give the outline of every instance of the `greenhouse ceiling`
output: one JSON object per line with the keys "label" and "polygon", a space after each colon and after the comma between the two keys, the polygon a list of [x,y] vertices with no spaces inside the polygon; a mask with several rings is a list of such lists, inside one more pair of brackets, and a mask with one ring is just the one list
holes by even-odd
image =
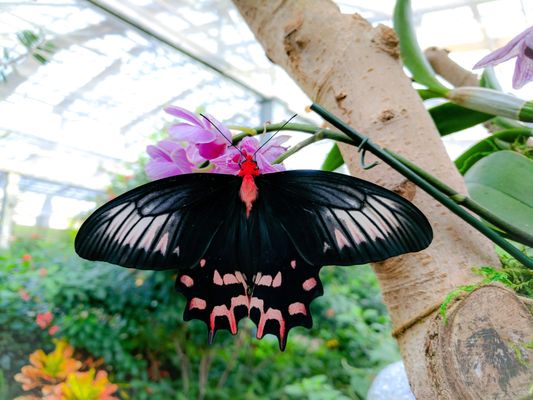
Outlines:
{"label": "greenhouse ceiling", "polygon": [[[130,172],[125,162],[135,162],[156,133],[170,120],[161,110],[167,104],[177,104],[191,109],[204,108],[221,120],[256,125],[265,120],[285,118],[292,111],[305,115],[308,99],[281,69],[272,65],[230,0],[38,0],[34,1],[0,1],[0,48],[3,52],[2,75],[4,82],[0,84],[0,182],[7,187],[7,173],[17,174],[19,193],[33,193],[34,197],[20,213],[30,225],[46,207],[59,208],[58,197],[82,202],[71,209],[90,208],[95,194],[103,191],[114,174]],[[442,46],[450,49],[455,60],[469,67],[489,48],[497,47],[533,23],[533,2],[516,0],[413,0],[413,6],[421,47]],[[336,2],[345,13],[359,13],[373,23],[390,24],[394,0],[340,0]],[[44,64],[28,55],[28,48],[46,47],[50,42],[54,53],[38,52],[49,61]],[[299,157],[300,166],[315,167],[321,164],[312,157],[313,162]],[[16,35],[24,31],[31,31],[35,37],[26,38],[26,47]],[[500,72],[508,75],[510,67],[504,66]],[[504,14],[506,23],[495,23]],[[450,139],[450,146],[461,145]],[[447,24],[455,20],[453,29]],[[28,219],[32,209],[36,215]]]}

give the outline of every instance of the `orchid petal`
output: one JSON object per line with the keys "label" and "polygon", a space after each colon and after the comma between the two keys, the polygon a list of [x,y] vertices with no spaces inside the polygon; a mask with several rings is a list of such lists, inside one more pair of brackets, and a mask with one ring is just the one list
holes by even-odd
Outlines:
{"label": "orchid petal", "polygon": [[148,161],[145,167],[145,171],[151,179],[159,179],[180,174],[193,172],[191,168],[195,166],[188,159],[185,149],[180,146],[170,146],[176,144],[169,141],[161,141],[155,150],[152,145],[151,151],[157,153],[157,156]]}
{"label": "orchid petal", "polygon": [[193,143],[208,143],[213,141],[217,138],[217,133],[203,128],[182,123],[183,124],[178,124],[172,125],[168,128],[168,132],[172,139],[179,141],[187,141]]}
{"label": "orchid petal", "polygon": [[239,149],[240,147],[241,151],[246,152],[246,154],[254,154],[257,150],[259,147],[259,143],[256,139],[249,136],[248,136],[241,140],[239,144]]}
{"label": "orchid petal", "polygon": [[192,172],[190,171],[184,171],[176,165],[168,162],[157,161],[155,160],[150,160],[145,167],[145,171],[148,177],[152,180],[162,179],[168,177],[178,175],[185,173]]}
{"label": "orchid petal", "polygon": [[284,166],[282,164],[278,164],[272,165],[266,158],[263,154],[257,154],[256,158],[257,164],[260,170],[260,172],[264,174],[269,173],[277,172],[285,170]]}
{"label": "orchid petal", "polygon": [[150,156],[155,159],[160,158],[170,161],[171,160],[170,155],[175,150],[182,148],[181,144],[168,140],[163,140],[158,142],[156,147],[151,145],[147,146],[147,151]]}
{"label": "orchid petal", "polygon": [[509,43],[502,47],[492,52],[486,56],[473,66],[474,70],[475,69],[497,64],[498,64],[517,56],[520,52],[520,45],[522,41],[526,39],[529,35],[533,35],[533,27],[530,27],[512,39]]}
{"label": "orchid petal", "polygon": [[238,173],[240,169],[238,162],[242,155],[234,148],[229,148],[227,152],[220,156],[209,161],[216,166],[212,172],[215,173],[231,174],[234,175]]}
{"label": "orchid petal", "polygon": [[170,158],[167,153],[158,147],[152,145],[148,145],[146,149],[147,152],[150,157],[154,159],[166,159],[170,160]]}
{"label": "orchid petal", "polygon": [[204,162],[205,160],[204,158],[199,155],[198,145],[194,144],[189,144],[191,145],[187,146],[186,151],[187,157],[190,162],[196,165],[198,165]]}
{"label": "orchid petal", "polygon": [[222,155],[227,146],[223,143],[219,144],[215,142],[210,143],[198,144],[199,155],[206,159],[210,160],[218,157]]}
{"label": "orchid petal", "polygon": [[206,126],[215,126],[213,127],[227,139],[221,138],[225,141],[231,140],[232,136],[231,133],[228,128],[215,118],[209,114],[203,114],[207,117],[208,121],[208,125]]}
{"label": "orchid petal", "polygon": [[523,53],[518,55],[512,80],[514,89],[519,89],[527,83],[533,79],[533,59],[529,58]]}
{"label": "orchid petal", "polygon": [[203,128],[207,127],[203,120],[199,118],[196,114],[185,109],[177,106],[169,106],[164,108],[164,111],[179,118],[185,119],[195,125]]}
{"label": "orchid petal", "polygon": [[286,152],[287,148],[280,144],[284,142],[291,138],[287,135],[281,135],[283,136],[276,137],[269,142],[268,142],[266,146],[257,153],[262,154],[270,163]]}
{"label": "orchid petal", "polygon": [[182,169],[185,170],[190,169],[191,164],[187,156],[186,150],[184,148],[180,148],[175,150],[170,154],[172,162]]}

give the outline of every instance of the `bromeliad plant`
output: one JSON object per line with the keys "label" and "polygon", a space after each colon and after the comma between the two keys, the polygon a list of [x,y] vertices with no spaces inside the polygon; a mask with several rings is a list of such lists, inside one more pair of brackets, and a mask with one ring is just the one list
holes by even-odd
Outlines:
{"label": "bromeliad plant", "polygon": [[17,400],[35,400],[39,399],[54,400],[119,400],[112,396],[118,389],[117,385],[111,384],[108,379],[105,371],[101,370],[97,372],[92,368],[84,372],[80,371],[84,368],[84,363],[74,358],[74,348],[63,340],[56,340],[54,350],[48,354],[39,349],[30,355],[30,365],[22,367],[21,372],[15,376],[15,380],[20,383],[24,391],[32,392],[32,394],[18,397]]}

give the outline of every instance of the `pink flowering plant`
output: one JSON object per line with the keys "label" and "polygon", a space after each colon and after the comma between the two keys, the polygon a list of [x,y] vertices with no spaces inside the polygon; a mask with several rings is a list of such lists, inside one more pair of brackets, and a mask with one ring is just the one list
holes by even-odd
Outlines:
{"label": "pink flowering plant", "polygon": [[285,135],[277,136],[259,150],[260,144],[255,137],[245,137],[233,145],[234,137],[228,128],[211,115],[202,116],[176,106],[170,106],[165,109],[166,112],[178,118],[177,122],[170,125],[167,131],[168,137],[160,141],[155,145],[149,145],[146,150],[150,158],[145,167],[145,171],[149,178],[153,180],[181,174],[204,171],[213,173],[230,174],[237,174],[239,170],[239,163],[242,158],[242,154],[254,154],[259,167],[263,174],[285,170],[282,164],[272,164],[288,149],[281,145],[290,138]]}

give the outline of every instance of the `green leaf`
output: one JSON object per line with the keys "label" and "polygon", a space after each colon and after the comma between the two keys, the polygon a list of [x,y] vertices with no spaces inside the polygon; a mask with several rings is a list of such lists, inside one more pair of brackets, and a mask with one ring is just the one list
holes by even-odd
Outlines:
{"label": "green leaf", "polygon": [[492,153],[505,149],[517,142],[521,141],[525,142],[529,137],[533,136],[531,130],[526,128],[519,128],[517,129],[510,129],[499,131],[475,144],[458,157],[455,161],[455,164],[461,174],[465,174],[476,162]]}
{"label": "green leaf", "polygon": [[320,169],[327,171],[333,171],[335,170],[344,164],[343,158],[339,148],[337,144],[334,144],[323,163]]}
{"label": "green leaf", "polygon": [[533,232],[533,161],[524,156],[512,151],[503,150],[493,153],[474,164],[465,175],[465,181],[470,196],[476,201],[496,215],[525,232]]}
{"label": "green leaf", "polygon": [[484,70],[481,76],[480,83],[479,83],[481,87],[483,87],[500,91],[502,91],[502,89],[495,75],[493,67],[489,67],[485,69]]}
{"label": "green leaf", "polygon": [[486,121],[494,117],[493,115],[488,114],[468,109],[450,102],[448,102],[437,106],[433,107],[428,110],[436,125],[442,137],[443,136],[465,129]]}
{"label": "green leaf", "polygon": [[38,53],[33,53],[32,56],[41,64],[46,64],[48,61],[44,56]]}
{"label": "green leaf", "polygon": [[442,97],[441,94],[428,89],[417,89],[418,94],[419,94],[422,99],[422,100],[426,100],[434,98],[438,98]]}
{"label": "green leaf", "polygon": [[405,66],[409,70],[416,81],[426,86],[433,91],[441,94],[445,93],[449,90],[437,80],[435,73],[418,45],[414,28],[412,21],[411,8],[410,0],[397,0],[394,11],[393,20],[394,28],[399,38],[401,55]]}
{"label": "green leaf", "polygon": [[24,30],[20,32],[15,33],[20,43],[26,47],[28,49],[29,49],[39,40],[40,36],[29,30]]}

